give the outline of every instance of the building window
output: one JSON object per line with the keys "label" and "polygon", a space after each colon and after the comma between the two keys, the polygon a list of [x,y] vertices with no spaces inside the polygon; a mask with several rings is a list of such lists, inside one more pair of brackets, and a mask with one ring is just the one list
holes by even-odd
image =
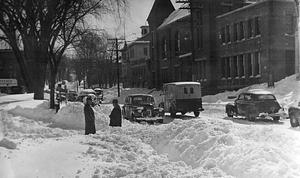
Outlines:
{"label": "building window", "polygon": [[186,88],[184,88],[184,94],[188,94],[188,89]]}
{"label": "building window", "polygon": [[166,38],[163,38],[162,43],[162,58],[166,58],[167,56],[167,42]]}
{"label": "building window", "polygon": [[181,45],[179,44],[181,43],[180,38],[180,32],[176,32],[175,35],[175,50],[176,54],[179,54]]}
{"label": "building window", "polygon": [[260,18],[259,17],[255,17],[254,21],[255,23],[255,36],[257,36],[261,34],[260,27]]}
{"label": "building window", "polygon": [[241,40],[245,39],[245,35],[244,26],[244,22],[240,22],[239,25],[239,29],[240,33],[239,31],[239,38],[240,36],[239,40]]}
{"label": "building window", "polygon": [[254,77],[253,72],[253,60],[252,62],[253,58],[252,60],[252,54],[250,53],[247,54],[247,60],[246,58],[247,62],[247,67],[248,71],[247,69],[248,73],[247,72],[248,76],[252,77],[253,75]]}
{"label": "building window", "polygon": [[261,66],[260,52],[256,52],[254,53],[253,66],[253,75],[256,76],[260,75],[261,73],[260,65]]}
{"label": "building window", "polygon": [[201,61],[201,79],[204,79],[202,80],[206,79],[206,61]]}
{"label": "building window", "polygon": [[239,77],[244,77],[245,75],[245,66],[244,59],[244,55],[239,55],[238,64],[238,69]]}
{"label": "building window", "polygon": [[148,56],[148,48],[144,48],[144,55],[147,56]]}
{"label": "building window", "polygon": [[134,58],[135,54],[134,53],[134,48],[131,48],[130,51],[130,58]]}
{"label": "building window", "polygon": [[248,38],[254,37],[253,36],[253,26],[252,23],[253,25],[252,21],[254,20],[250,19],[247,21],[248,29]]}
{"label": "building window", "polygon": [[197,29],[197,45],[198,49],[202,49],[203,47],[203,32],[202,27],[198,28]]}
{"label": "building window", "polygon": [[221,30],[220,36],[221,34],[221,40],[222,44],[225,44],[226,43],[226,39],[225,35],[226,37],[225,32],[225,27],[222,27]]}
{"label": "building window", "polygon": [[233,28],[233,40],[234,42],[238,40],[238,24],[236,23],[234,23]]}
{"label": "building window", "polygon": [[294,35],[296,30],[296,19],[294,15],[293,14],[289,14],[286,16],[288,16],[286,28],[287,28],[287,34],[292,35]]}
{"label": "building window", "polygon": [[227,57],[226,60],[226,66],[225,64],[226,68],[226,78],[230,78],[231,65],[230,64],[230,57]]}
{"label": "building window", "polygon": [[199,24],[199,25],[203,25],[203,14],[201,9],[197,11],[196,14]]}
{"label": "building window", "polygon": [[220,65],[221,69],[221,78],[226,78],[227,77],[226,74],[226,58],[221,58],[221,67]]}
{"label": "building window", "polygon": [[234,56],[232,60],[232,70],[233,68],[232,73],[232,78],[234,78],[238,77],[238,56]]}
{"label": "building window", "polygon": [[226,30],[225,28],[226,32],[226,41],[228,44],[231,40],[230,31],[230,26],[228,25],[226,25]]}

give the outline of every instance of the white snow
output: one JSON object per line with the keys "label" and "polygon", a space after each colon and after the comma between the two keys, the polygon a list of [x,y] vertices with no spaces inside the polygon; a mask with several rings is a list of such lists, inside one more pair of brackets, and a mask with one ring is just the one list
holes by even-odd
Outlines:
{"label": "white snow", "polygon": [[177,120],[169,125],[167,129],[159,136],[152,141],[152,145],[160,154],[167,154],[170,160],[177,161],[183,161],[188,165],[192,166],[194,169],[203,168],[207,170],[217,169],[230,176],[250,178],[255,177],[300,177],[300,140],[299,133],[290,130],[280,129],[270,126],[251,126],[239,124],[235,124],[231,121],[219,120],[207,118],[201,118],[188,121]]}
{"label": "white snow", "polygon": [[[168,124],[157,125],[139,124],[123,120],[123,128],[114,128],[108,127],[109,115],[112,108],[111,104],[103,104],[95,109],[97,134],[85,136],[84,131],[83,103],[69,103],[61,108],[58,113],[48,109],[49,101],[35,101],[25,95],[14,96],[10,95],[6,101],[13,102],[8,104],[0,97],[1,108],[0,115],[0,178],[37,177],[49,178],[56,177],[105,177],[196,177],[270,177],[274,178],[289,177],[300,177],[300,129],[290,129],[288,121],[284,120],[278,123],[266,122],[251,122],[240,120],[229,120],[225,115],[223,104],[229,101],[226,96],[237,94],[249,88],[257,88],[266,89],[274,93],[281,104],[287,107],[298,103],[299,95],[298,89],[300,85],[293,76],[276,83],[276,87],[270,89],[264,84],[252,86],[236,92],[227,92],[213,96],[204,97],[206,110],[197,118],[182,116],[178,119],[173,120],[167,117]],[[160,92],[147,89],[122,89],[120,100],[122,104],[126,96],[133,93],[153,94],[158,104],[161,99]],[[104,90],[105,102],[110,102],[113,98],[117,98],[116,88]]]}
{"label": "white snow", "polygon": [[13,102],[19,101],[32,100],[33,98],[33,94],[18,94],[14,95],[8,95],[0,96],[0,104],[8,103]]}
{"label": "white snow", "polygon": [[[58,113],[54,116],[53,115],[53,120],[54,124],[52,126],[66,129],[81,130],[85,129],[84,109],[84,105],[82,103],[76,102],[74,103],[69,103],[64,107],[61,108]],[[108,126],[108,118],[109,112],[106,106],[98,106],[94,108],[96,129],[98,129],[96,130],[107,128]],[[100,107],[104,108],[102,109],[102,111]]]}

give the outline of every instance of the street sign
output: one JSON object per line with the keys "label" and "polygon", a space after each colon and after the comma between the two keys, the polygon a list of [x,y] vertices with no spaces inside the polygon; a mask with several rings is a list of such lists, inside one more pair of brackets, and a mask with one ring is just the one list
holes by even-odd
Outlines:
{"label": "street sign", "polygon": [[15,79],[0,79],[0,87],[9,87],[18,86],[17,80]]}

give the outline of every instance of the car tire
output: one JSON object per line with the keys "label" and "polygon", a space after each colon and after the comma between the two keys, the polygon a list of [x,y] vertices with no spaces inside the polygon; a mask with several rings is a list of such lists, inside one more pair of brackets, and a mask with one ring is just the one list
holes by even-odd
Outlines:
{"label": "car tire", "polygon": [[273,121],[278,122],[279,122],[280,118],[280,116],[274,116],[273,119]]}
{"label": "car tire", "polygon": [[299,125],[299,124],[298,117],[297,119],[295,115],[290,115],[290,121],[291,127],[298,127]]}
{"label": "car tire", "polygon": [[256,120],[256,116],[252,114],[248,114],[250,115],[247,115],[246,119],[249,121],[254,122]]}
{"label": "car tire", "polygon": [[200,113],[200,111],[194,111],[194,115],[195,117],[199,117]]}
{"label": "car tire", "polygon": [[136,121],[136,117],[135,119],[134,114],[132,114],[131,117],[131,121],[134,121],[132,122]]}
{"label": "car tire", "polygon": [[227,110],[227,116],[231,118],[233,118],[234,114],[234,111],[231,109],[230,108],[228,112]]}
{"label": "car tire", "polygon": [[172,107],[171,106],[170,111],[171,117],[174,118],[176,117],[176,112],[174,108]]}

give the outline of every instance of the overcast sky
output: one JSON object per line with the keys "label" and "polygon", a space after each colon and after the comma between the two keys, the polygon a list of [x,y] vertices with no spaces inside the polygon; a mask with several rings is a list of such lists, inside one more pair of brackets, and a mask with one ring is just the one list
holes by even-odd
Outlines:
{"label": "overcast sky", "polygon": [[[92,25],[96,28],[100,28],[105,29],[113,36],[115,36],[119,37],[124,36],[124,21],[125,19],[125,24],[126,40],[132,40],[140,36],[140,26],[145,25],[146,25],[146,20],[149,14],[151,9],[154,2],[154,0],[128,0],[129,4],[127,15],[124,16],[121,23],[117,20],[111,17],[104,17],[101,19],[96,19],[92,21]],[[172,0],[173,4],[177,9],[180,4],[175,3],[176,0]]]}

